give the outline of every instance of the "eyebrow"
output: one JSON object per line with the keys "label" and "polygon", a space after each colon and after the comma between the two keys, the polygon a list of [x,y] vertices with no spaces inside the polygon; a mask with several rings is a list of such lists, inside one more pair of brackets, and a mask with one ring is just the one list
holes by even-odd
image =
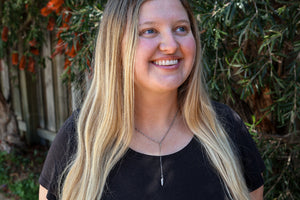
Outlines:
{"label": "eyebrow", "polygon": [[[153,21],[145,21],[147,22],[140,23],[139,26],[144,25],[155,25],[159,24]],[[181,20],[176,21],[176,23],[185,23],[190,24],[190,22],[189,21],[185,19],[181,19]]]}

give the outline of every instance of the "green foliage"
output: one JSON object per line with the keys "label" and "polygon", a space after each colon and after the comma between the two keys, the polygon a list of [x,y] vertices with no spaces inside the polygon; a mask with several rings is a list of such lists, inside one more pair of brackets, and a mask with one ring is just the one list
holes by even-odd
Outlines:
{"label": "green foliage", "polygon": [[39,190],[39,189],[38,185],[36,181],[38,178],[38,176],[36,174],[30,173],[27,178],[23,180],[10,184],[10,186],[9,187],[13,194],[17,195],[18,196],[22,199],[25,200],[29,200],[38,199],[37,195]]}
{"label": "green foliage", "polygon": [[229,99],[236,100],[235,96],[239,96],[243,100],[249,102],[251,97],[256,94],[270,94],[272,101],[264,111],[271,111],[273,123],[279,126],[289,126],[289,132],[295,132],[295,118],[300,119],[300,68],[298,55],[300,51],[299,23],[300,19],[299,6],[299,1],[258,1],[254,0],[214,1],[202,1],[194,0],[192,2],[202,32],[201,36],[203,48],[203,62],[206,72],[206,77],[208,81],[208,87],[213,98],[223,101]]}
{"label": "green foliage", "polygon": [[29,155],[21,155],[16,153],[12,153],[8,154],[4,152],[0,152],[0,192],[5,194],[15,199],[30,200],[38,199],[38,192],[39,188],[38,181],[39,174],[41,170],[43,159],[44,161],[45,154],[38,151],[29,152]]}
{"label": "green foliage", "polygon": [[[225,102],[232,101],[233,103],[242,102],[249,106],[253,116],[248,123],[249,128],[264,158],[267,169],[265,175],[265,199],[298,199],[300,194],[297,179],[299,179],[299,160],[299,144],[288,142],[294,138],[298,138],[296,119],[300,120],[300,67],[299,63],[300,43],[299,28],[300,15],[299,11],[300,1],[261,0],[225,0],[215,1],[190,0],[191,4],[197,19],[201,35],[203,54],[203,65],[210,94],[216,100]],[[78,0],[70,0],[66,3],[70,8],[71,17],[70,24],[70,29],[64,31],[64,40],[70,46],[76,44],[76,37],[83,36],[81,46],[73,60],[73,65],[81,67],[79,71],[83,71],[90,68],[85,64],[84,58],[92,58],[96,32],[103,9],[101,1],[91,1],[85,2]],[[269,130],[266,124],[283,136],[273,137],[263,137]],[[72,80],[75,80],[77,69],[69,74]],[[265,134],[258,134],[258,129]],[[264,121],[269,120],[269,124]]]}
{"label": "green foliage", "polygon": [[[210,1],[190,0],[198,21],[200,30],[203,50],[203,63],[205,70],[208,87],[211,95],[214,99],[225,102],[230,99],[234,102],[238,100],[244,101],[251,105],[251,110],[262,109],[257,111],[264,113],[261,117],[265,117],[269,114],[274,127],[288,127],[288,132],[296,132],[295,120],[300,118],[300,74],[299,55],[300,50],[299,23],[300,19],[299,8],[300,3],[292,1],[279,1],[233,0]],[[69,48],[76,47],[76,54],[69,57],[71,64],[70,71],[64,74],[65,80],[77,81],[78,73],[88,70],[92,70],[89,66],[92,59],[96,35],[105,1],[97,0],[84,1],[78,0],[69,0],[65,2],[66,11],[61,13],[58,17],[58,25],[61,32],[60,36]],[[256,95],[260,97],[259,101],[266,101],[265,106],[256,108],[252,98]],[[67,14],[70,18],[68,23],[69,27],[64,29],[64,18]],[[270,99],[266,100],[264,96],[270,95]],[[76,46],[78,41],[80,45]]]}
{"label": "green foliage", "polygon": [[259,139],[258,146],[263,153],[263,157],[266,167],[266,169],[264,173],[265,187],[264,199],[276,199],[280,200],[289,199],[300,199],[300,184],[299,182],[300,178],[299,159],[300,145],[296,143],[288,143],[284,140],[273,137],[268,138],[260,137]]}
{"label": "green foliage", "polygon": [[[300,5],[300,1],[274,0],[211,0],[207,1],[199,0],[190,0],[199,25],[201,36],[203,52],[203,65],[210,94],[214,99],[225,102],[231,101],[235,103],[244,102],[252,111],[253,117],[249,121],[248,125],[262,153],[267,169],[264,175],[266,180],[265,189],[266,199],[300,199],[298,182],[299,178],[299,129],[295,121],[300,120],[300,38],[299,34],[300,28]],[[57,34],[58,44],[55,50],[60,49],[61,45],[66,45],[64,50],[67,60],[63,77],[65,81],[76,81],[79,74],[87,70],[92,71],[91,64],[97,31],[106,0],[64,0],[62,11],[57,13]],[[30,47],[26,44],[33,39],[37,39],[39,49],[44,40],[42,32],[50,17],[55,17],[53,12],[46,18],[39,15],[40,10],[47,2],[30,0],[18,1],[0,1],[0,31],[5,26],[10,27],[9,39],[6,43],[0,39],[0,59],[4,56],[8,47],[15,49],[17,44],[22,42],[29,55]],[[7,167],[0,167],[0,184],[11,180],[5,174],[9,173],[11,169]],[[269,131],[264,127],[266,118],[279,136],[270,137],[265,133]],[[28,181],[11,187],[18,191],[23,191],[19,188],[30,188],[32,183]],[[31,19],[29,25],[19,30],[28,21],[25,19]],[[0,155],[0,164],[3,164],[3,155]],[[22,41],[17,39],[22,31]]]}
{"label": "green foliage", "polygon": [[4,164],[6,157],[6,153],[2,152],[0,152],[0,185],[2,185],[8,183],[9,178],[8,173],[9,170],[8,167],[4,166]]}
{"label": "green foliage", "polygon": [[298,180],[300,180],[300,169],[299,165],[300,155],[300,143],[296,141],[289,140],[288,138],[271,136],[272,135],[265,135],[257,132],[257,127],[261,121],[257,121],[253,115],[253,124],[245,123],[256,144],[260,151],[266,167],[264,174],[263,173],[265,182],[264,185],[264,199],[271,200],[300,199],[300,184]]}
{"label": "green foliage", "polygon": [[[47,26],[48,20],[40,15],[40,8],[42,7],[43,1],[28,0],[2,1],[0,3],[0,31],[2,34],[7,27],[7,38],[3,37],[3,34],[0,40],[0,59],[3,59],[5,57],[10,60],[11,55],[15,53],[19,53],[12,65],[18,65],[21,70],[25,69],[27,66],[27,70],[33,73],[35,72],[35,64],[43,65],[44,60],[40,55],[40,50],[44,42],[44,32]],[[19,61],[22,56],[26,57],[25,61],[21,66]]]}
{"label": "green foliage", "polygon": [[[66,71],[63,75],[63,80],[66,81],[71,80],[72,82],[77,80],[78,74],[87,70],[91,70],[90,66],[90,62],[92,61],[95,40],[99,25],[102,15],[103,5],[104,5],[103,1],[89,0],[91,1],[79,1],[81,0],[74,1],[68,0],[70,1],[65,1],[65,5],[68,9],[59,16],[57,20],[59,28],[60,33],[60,37],[69,48],[75,46],[76,55],[72,55],[68,58],[71,62],[70,73]],[[69,17],[68,28],[64,28],[64,22],[65,24],[64,16]]]}

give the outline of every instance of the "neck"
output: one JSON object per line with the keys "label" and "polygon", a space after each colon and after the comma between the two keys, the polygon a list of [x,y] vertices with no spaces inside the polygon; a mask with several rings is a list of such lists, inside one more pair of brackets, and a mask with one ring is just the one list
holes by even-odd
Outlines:
{"label": "neck", "polygon": [[150,132],[157,135],[152,135],[153,137],[157,136],[159,138],[169,126],[176,113],[178,109],[177,100],[177,92],[170,92],[170,93],[154,95],[152,94],[146,95],[148,94],[135,93],[135,126],[139,129],[146,133]]}
{"label": "neck", "polygon": [[[193,136],[192,132],[186,126],[179,110],[178,109],[177,95],[177,91],[168,93],[158,94],[150,94],[147,92],[137,92],[135,89],[135,127],[140,131],[144,133],[142,134],[137,131],[134,131],[130,146],[133,149],[138,152],[151,155],[165,155],[170,154],[176,152],[186,146],[189,142]],[[162,141],[160,150],[158,143],[151,141],[153,140],[158,141]],[[144,136],[145,135],[151,138],[151,140]],[[178,110],[176,117],[174,116]],[[173,119],[174,123],[172,124]]]}

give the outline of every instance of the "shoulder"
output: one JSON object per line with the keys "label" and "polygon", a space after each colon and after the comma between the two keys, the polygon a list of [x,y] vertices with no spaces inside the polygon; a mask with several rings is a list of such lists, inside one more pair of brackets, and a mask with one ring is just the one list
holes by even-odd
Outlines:
{"label": "shoulder", "polygon": [[47,159],[45,163],[46,165],[49,158],[50,160],[48,161],[53,162],[66,162],[69,158],[67,157],[75,151],[77,140],[76,128],[78,115],[78,111],[74,111],[71,116],[67,119],[59,130],[55,138],[52,143],[50,148],[48,152]]}
{"label": "shoulder", "polygon": [[76,142],[77,122],[79,111],[74,111],[71,116],[67,119],[59,130],[51,146],[54,146],[62,144],[61,143],[65,145],[62,146],[66,146],[65,144],[68,143],[72,143]]}
{"label": "shoulder", "polygon": [[243,121],[237,113],[227,105],[213,101],[212,104],[218,120],[222,125],[232,142],[237,146],[247,146],[249,142],[251,146],[255,146],[253,142],[252,138],[248,131],[248,130]]}
{"label": "shoulder", "polygon": [[57,195],[57,191],[58,181],[61,175],[71,160],[76,151],[77,145],[77,138],[76,129],[77,119],[80,111],[74,111],[72,115],[66,120],[58,132],[55,138],[52,143],[47,155],[39,180],[39,183],[48,190],[48,196]]}
{"label": "shoulder", "polygon": [[71,157],[74,152],[75,152],[77,144],[77,133],[76,135],[77,130],[76,129],[77,121],[79,113],[78,111],[74,111],[70,117],[65,121],[63,125],[58,132],[53,142],[52,143],[48,153],[47,157],[51,157],[53,158],[55,162],[60,162],[64,163],[68,161],[70,155]]}
{"label": "shoulder", "polygon": [[240,117],[237,113],[227,106],[223,104],[215,102],[212,102],[212,104],[217,116],[217,118],[224,128],[231,142],[233,147],[237,154],[240,160],[247,185],[250,191],[252,191],[258,188],[263,184],[263,180],[260,174],[264,171],[265,167],[264,163],[257,148],[255,143],[252,138],[247,128],[244,123]]}
{"label": "shoulder", "polygon": [[248,131],[239,115],[232,109],[228,106],[224,104],[214,101],[212,101],[212,105],[214,110],[216,114],[216,116],[219,121],[223,126],[228,134],[229,134],[232,132],[236,132],[236,128],[238,128],[238,130],[244,132],[248,132]]}

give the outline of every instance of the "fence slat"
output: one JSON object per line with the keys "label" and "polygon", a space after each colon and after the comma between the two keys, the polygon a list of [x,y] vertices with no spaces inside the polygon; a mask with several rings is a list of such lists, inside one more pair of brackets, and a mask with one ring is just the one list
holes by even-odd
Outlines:
{"label": "fence slat", "polygon": [[[37,97],[36,88],[36,79],[33,78],[31,73],[25,70],[20,70],[19,72],[20,82],[20,86],[22,102],[23,119],[26,124],[26,128],[25,137],[27,144],[32,144],[38,141],[38,137],[36,129],[37,129],[38,123],[38,116],[37,109],[36,104],[37,106],[36,95]],[[23,55],[23,49],[22,44],[18,44],[18,49],[19,55]],[[20,34],[19,37],[21,38]]]}
{"label": "fence slat", "polygon": [[45,103],[43,89],[43,70],[41,67],[38,67],[36,71],[37,75],[37,106],[39,118],[39,127],[42,128],[46,128],[45,115]]}
{"label": "fence slat", "polygon": [[[5,58],[5,60],[7,64],[8,69],[9,69],[7,74],[5,75],[10,77],[11,96],[12,102],[12,107],[16,116],[18,121],[22,121],[23,120],[22,101],[21,97],[20,84],[18,68],[16,66],[12,66],[11,60],[10,57],[9,58]],[[9,51],[8,54],[9,56],[11,53],[11,51]]]}
{"label": "fence slat", "polygon": [[54,59],[54,63],[55,63],[54,67],[55,81],[54,80],[56,91],[56,100],[57,104],[56,108],[57,114],[57,123],[58,127],[62,126],[62,125],[68,116],[69,114],[68,103],[69,105],[68,98],[68,93],[67,86],[63,83],[61,78],[60,78],[63,72],[64,64],[64,56],[62,55],[57,55]]}
{"label": "fence slat", "polygon": [[[38,141],[40,137],[51,141],[68,116],[76,109],[80,106],[85,87],[83,88],[77,85],[69,83],[68,84],[62,83],[61,76],[64,69],[64,55],[57,55],[52,61],[50,58],[55,41],[55,33],[45,32],[45,42],[41,49],[41,56],[45,59],[44,68],[41,66],[36,66],[36,72],[34,76],[27,70],[27,65],[24,70],[19,70],[17,66],[12,66],[11,59],[11,52],[17,50],[19,54],[19,61],[24,52],[23,52],[22,42],[17,44],[17,49],[8,49],[7,55],[10,55],[1,61],[2,70],[0,72],[0,89],[6,98],[11,98],[12,106],[17,117],[20,133],[26,138],[28,145]],[[89,78],[83,76],[82,82],[89,82]],[[21,39],[21,34],[17,36]]]}
{"label": "fence slat", "polygon": [[9,74],[8,66],[7,66],[6,62],[3,61],[5,60],[0,60],[1,72],[0,70],[1,74],[1,80],[2,92],[5,99],[8,100],[8,99],[10,95],[10,82],[8,74]]}
{"label": "fence slat", "polygon": [[47,120],[46,126],[48,130],[55,132],[57,131],[56,125],[55,110],[55,100],[54,95],[53,78],[53,74],[52,67],[53,69],[52,63],[49,57],[51,54],[51,40],[49,32],[45,32],[45,44],[42,49],[44,59],[45,57],[45,68],[43,71],[44,80],[45,92],[45,98],[46,106],[45,104]]}

